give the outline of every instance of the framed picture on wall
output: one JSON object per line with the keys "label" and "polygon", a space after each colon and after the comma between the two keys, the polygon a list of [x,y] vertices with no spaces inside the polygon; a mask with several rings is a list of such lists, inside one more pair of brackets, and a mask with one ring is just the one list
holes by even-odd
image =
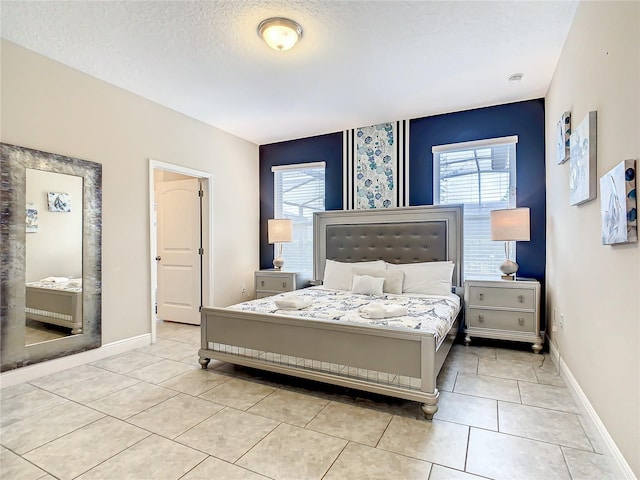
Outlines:
{"label": "framed picture on wall", "polygon": [[561,119],[557,122],[557,164],[564,164],[570,157],[570,146],[571,124],[571,111],[563,112]]}
{"label": "framed picture on wall", "polygon": [[621,162],[600,178],[602,229],[602,244],[612,244],[633,242],[637,241],[637,207],[636,184],[636,171],[635,160],[626,160]]}
{"label": "framed picture on wall", "polygon": [[596,171],[597,133],[597,111],[590,111],[580,123],[572,132],[570,136],[570,205],[579,205],[596,198],[597,193],[596,189],[597,185]]}
{"label": "framed picture on wall", "polygon": [[49,192],[47,196],[48,200],[48,210],[51,212],[71,212],[71,207],[70,203],[71,201],[69,193],[63,193]]}
{"label": "framed picture on wall", "polygon": [[26,203],[26,233],[34,233],[38,232],[38,214],[37,205],[30,203]]}

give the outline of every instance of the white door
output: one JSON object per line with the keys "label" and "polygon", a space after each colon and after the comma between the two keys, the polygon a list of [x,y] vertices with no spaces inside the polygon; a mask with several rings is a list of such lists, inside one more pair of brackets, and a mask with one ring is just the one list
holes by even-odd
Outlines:
{"label": "white door", "polygon": [[156,193],[157,215],[157,314],[159,319],[199,325],[200,321],[201,283],[201,256],[199,252],[201,241],[201,204],[199,195],[200,187],[200,179],[193,179],[162,182],[157,185]]}

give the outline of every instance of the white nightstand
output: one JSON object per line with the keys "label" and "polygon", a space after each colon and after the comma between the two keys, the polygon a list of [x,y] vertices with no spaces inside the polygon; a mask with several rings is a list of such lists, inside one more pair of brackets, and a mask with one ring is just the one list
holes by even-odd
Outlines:
{"label": "white nightstand", "polygon": [[534,279],[518,279],[514,281],[497,279],[493,280],[465,280],[464,287],[465,313],[465,344],[469,344],[472,337],[477,337],[527,342],[531,342],[534,352],[538,353],[542,350],[543,340],[540,330],[540,283]]}
{"label": "white nightstand", "polygon": [[298,272],[287,271],[271,269],[261,270],[255,272],[255,290],[257,299],[266,297],[284,292],[293,291],[308,286],[308,278],[304,275]]}

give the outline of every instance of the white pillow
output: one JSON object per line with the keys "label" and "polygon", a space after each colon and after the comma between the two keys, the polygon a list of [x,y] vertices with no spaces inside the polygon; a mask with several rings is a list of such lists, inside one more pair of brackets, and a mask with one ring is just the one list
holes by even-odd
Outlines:
{"label": "white pillow", "polygon": [[388,270],[401,270],[404,272],[403,293],[411,293],[437,295],[447,295],[451,293],[452,285],[452,275],[454,268],[454,263],[450,261],[444,261],[442,262],[433,262],[402,264],[397,265],[388,263],[386,265]]}
{"label": "white pillow", "polygon": [[351,292],[356,294],[375,295],[382,295],[383,291],[384,278],[375,277],[368,275],[353,275],[353,283],[352,287]]}
{"label": "white pillow", "polygon": [[381,260],[365,262],[340,262],[326,259],[323,281],[323,286],[328,289],[345,290],[350,290],[352,285],[352,269],[356,266],[364,266],[372,268],[385,269],[385,262]]}
{"label": "white pillow", "polygon": [[362,267],[353,267],[353,275],[368,275],[384,279],[383,292],[385,293],[398,294],[402,294],[404,272],[400,270],[396,270],[374,269]]}

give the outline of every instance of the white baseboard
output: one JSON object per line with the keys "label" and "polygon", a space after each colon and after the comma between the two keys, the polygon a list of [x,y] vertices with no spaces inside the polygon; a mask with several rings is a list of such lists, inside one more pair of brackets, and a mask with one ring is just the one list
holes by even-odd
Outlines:
{"label": "white baseboard", "polygon": [[151,344],[151,334],[145,334],[114,342],[104,345],[99,348],[27,366],[4,372],[0,376],[0,388],[8,387],[14,385],[25,382],[70,368],[99,360],[114,355],[138,348],[140,348]]}
{"label": "white baseboard", "polygon": [[548,338],[548,343],[550,347],[550,355],[554,363],[558,369],[573,398],[592,425],[594,433],[599,436],[598,441],[604,447],[622,476],[626,480],[638,480],[628,463],[617,446],[577,381],[567,365],[564,361],[557,346]]}

